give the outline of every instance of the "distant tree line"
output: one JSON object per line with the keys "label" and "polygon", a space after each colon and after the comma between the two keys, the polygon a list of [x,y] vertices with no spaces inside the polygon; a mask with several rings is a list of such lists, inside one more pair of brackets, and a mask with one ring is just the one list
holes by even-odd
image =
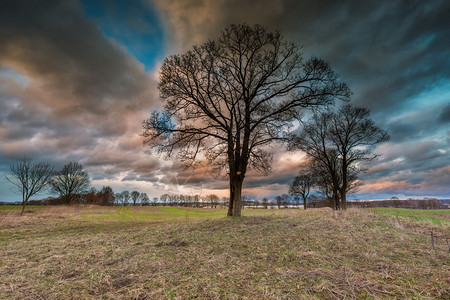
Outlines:
{"label": "distant tree line", "polygon": [[[12,163],[6,179],[14,185],[16,192],[22,195],[22,215],[26,205],[90,204],[108,206],[116,205],[169,206],[226,208],[230,198],[225,197],[221,198],[215,194],[210,194],[205,196],[176,194],[166,194],[150,199],[147,194],[135,190],[131,192],[126,190],[116,194],[110,186],[105,186],[100,190],[90,186],[89,176],[81,164],[74,162],[67,163],[62,169],[57,171],[48,162],[41,162],[35,163],[26,159]],[[331,207],[336,209],[336,190],[329,188],[332,184],[328,181],[330,174],[320,172],[320,166],[310,161],[301,166],[300,174],[295,179],[289,190],[289,194],[278,195],[272,201],[266,198],[259,200],[250,200],[247,196],[242,197],[241,208],[290,208],[301,207],[308,208]],[[448,207],[438,199],[431,198],[422,200],[411,199],[403,200],[393,199],[382,201],[354,201],[345,203],[352,207],[394,207],[428,209],[439,209]],[[59,196],[38,200],[30,200],[31,197],[46,189]],[[351,190],[356,187],[356,183],[351,181],[347,185]],[[367,151],[364,155],[368,155]]]}
{"label": "distant tree line", "polygon": [[222,198],[215,194],[210,194],[205,196],[197,195],[169,194],[165,193],[159,197],[154,197],[148,205],[157,206],[172,206],[191,207],[195,207],[202,208],[200,207],[222,208],[226,208],[229,202],[229,198],[223,196]]}
{"label": "distant tree line", "polygon": [[429,198],[421,200],[409,198],[404,200],[389,200],[367,201],[355,201],[349,202],[349,207],[380,207],[399,208],[422,209],[443,209],[448,207],[440,200],[435,198]]}
{"label": "distant tree line", "polygon": [[55,197],[50,197],[40,200],[34,201],[30,201],[30,205],[33,204],[53,205],[70,204],[90,204],[106,206],[110,206],[114,205],[115,200],[115,196],[113,191],[110,186],[105,186],[99,191],[93,187],[89,188],[87,191],[83,191],[75,194],[71,197],[71,201],[67,203],[67,198],[63,196]]}
{"label": "distant tree line", "polygon": [[299,197],[297,194],[289,193],[290,194],[284,193],[283,194],[275,196],[272,201],[267,198],[263,198],[262,200],[253,200],[245,204],[249,206],[255,208],[263,208],[265,209],[276,208],[280,209],[285,208],[303,208],[307,207],[310,208],[331,207],[330,203],[327,199],[322,197],[320,194],[316,193],[309,195],[306,204],[303,198]]}
{"label": "distant tree line", "polygon": [[[357,207],[361,208],[376,207],[404,208],[417,209],[445,209],[450,207],[446,200],[440,200],[436,198],[414,199],[411,198],[403,200],[393,200],[361,201],[355,200],[347,202],[347,207]],[[259,200],[245,200],[244,203],[245,207],[259,209],[271,209],[278,208],[276,209],[291,208],[303,208],[304,204],[303,199],[295,195],[285,193],[281,195],[275,196],[274,200],[270,200],[266,198]],[[319,208],[328,207],[332,208],[333,200],[321,194],[314,193],[308,196],[306,204],[307,208]]]}

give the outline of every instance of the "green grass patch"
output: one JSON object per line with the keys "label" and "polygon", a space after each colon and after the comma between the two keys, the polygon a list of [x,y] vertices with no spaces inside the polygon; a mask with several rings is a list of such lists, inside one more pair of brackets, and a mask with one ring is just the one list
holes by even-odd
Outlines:
{"label": "green grass patch", "polygon": [[209,218],[226,217],[226,210],[222,209],[198,209],[190,208],[168,207],[117,207],[115,208],[111,208],[98,213],[86,213],[82,214],[83,220],[96,223],[99,222],[142,222],[171,221],[190,220],[202,218]]}
{"label": "green grass patch", "polygon": [[399,217],[412,219],[416,221],[423,222],[430,222],[437,225],[450,224],[450,210],[428,210],[416,209],[394,208],[372,208],[376,213]]}
{"label": "green grass patch", "polygon": [[[150,206],[148,207],[138,207],[128,206],[126,207],[109,207],[102,210],[89,212],[81,214],[82,220],[94,223],[115,222],[154,222],[177,221],[182,221],[203,219],[216,218],[226,218],[227,210],[223,208],[194,208],[161,206],[157,207]],[[243,216],[248,216],[264,214],[273,214],[275,210],[254,209],[243,210]]]}
{"label": "green grass patch", "polygon": [[[20,205],[0,205],[0,213],[3,212],[13,212],[18,211],[19,213],[22,209],[22,206]],[[31,211],[44,209],[47,206],[39,205],[27,205],[25,208],[26,211]]]}
{"label": "green grass patch", "polygon": [[226,216],[227,210],[223,209],[224,208],[218,209],[210,208],[198,209],[194,208],[174,207],[159,207],[157,208],[169,214],[171,215],[169,216],[174,216],[189,218],[211,218],[222,217]]}

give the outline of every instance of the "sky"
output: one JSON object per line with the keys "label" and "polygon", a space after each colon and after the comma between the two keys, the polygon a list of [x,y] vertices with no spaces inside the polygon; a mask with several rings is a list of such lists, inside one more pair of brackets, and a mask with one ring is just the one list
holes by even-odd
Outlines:
{"label": "sky", "polygon": [[[204,0],[137,0],[133,1],[77,0],[2,0],[0,4],[0,201],[20,201],[4,177],[11,163],[24,157],[39,161],[49,161],[58,168],[71,161],[80,162],[90,175],[92,185],[98,188],[109,184],[117,193],[125,189],[146,192],[151,198],[166,193],[227,195],[227,179],[219,174],[212,174],[202,169],[184,171],[176,160],[167,161],[151,152],[142,142],[142,122],[151,112],[162,107],[157,88],[159,68],[165,56],[187,52],[194,45],[216,38],[227,25],[240,23],[261,24],[272,30],[280,30],[285,38],[302,46],[305,58],[316,56],[326,60],[349,86],[353,93],[351,103],[369,108],[374,121],[391,135],[391,141],[377,146],[373,151],[381,155],[368,165],[368,170],[362,177],[364,184],[350,199],[370,199],[420,197],[450,198],[450,0],[359,1],[235,0],[226,1]],[[287,191],[305,157],[301,152],[287,152],[281,147],[274,147],[273,170],[266,176],[252,172],[246,175],[243,193],[251,198],[273,197]]]}

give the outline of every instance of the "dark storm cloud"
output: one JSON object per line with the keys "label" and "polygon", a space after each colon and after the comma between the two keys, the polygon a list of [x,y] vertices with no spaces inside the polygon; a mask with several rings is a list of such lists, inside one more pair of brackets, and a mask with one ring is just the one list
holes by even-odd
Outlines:
{"label": "dark storm cloud", "polygon": [[[371,108],[378,118],[390,115],[389,110],[402,110],[410,99],[428,89],[442,79],[450,79],[450,67],[448,42],[450,38],[448,14],[450,10],[450,3],[446,1],[397,1],[393,2],[367,1],[322,1],[309,5],[301,2],[291,5],[284,16],[275,17],[274,27],[278,24],[288,35],[304,45],[306,54],[316,54],[328,61],[341,74],[343,79],[348,82],[354,93],[353,102]],[[291,20],[283,23],[284,19]]]}
{"label": "dark storm cloud", "polygon": [[418,140],[438,134],[442,135],[445,128],[445,108],[442,108],[442,104],[431,108],[426,107],[416,111],[407,113],[401,116],[394,117],[392,121],[387,122],[384,126],[389,131],[392,141],[398,142]]}
{"label": "dark storm cloud", "polygon": [[96,179],[106,178],[111,179],[115,178],[118,179],[123,174],[127,174],[122,177],[121,181],[128,181],[133,180],[153,182],[157,181],[155,175],[159,173],[162,165],[160,160],[147,156],[142,155],[136,148],[125,151],[118,146],[113,146],[108,149],[98,145],[98,149],[93,149],[92,154],[81,160],[89,167]]}
{"label": "dark storm cloud", "polygon": [[[450,1],[356,1],[295,1],[291,0],[279,1],[229,1],[225,2],[209,1],[161,1],[160,5],[171,17],[166,20],[179,34],[173,38],[181,41],[181,52],[195,44],[215,37],[227,24],[243,22],[264,24],[271,29],[280,29],[286,37],[304,46],[306,56],[317,55],[330,62],[333,68],[337,70],[350,85],[355,93],[354,101],[358,104],[373,108],[374,112],[384,112],[389,108],[401,109],[406,99],[428,88],[439,80],[450,78],[450,66],[448,41],[450,40],[450,20],[447,16],[450,12]],[[187,14],[191,11],[198,12],[191,17]]]}
{"label": "dark storm cloud", "polygon": [[440,112],[438,120],[443,123],[447,123],[450,122],[450,103],[443,108],[441,114]]}
{"label": "dark storm cloud", "polygon": [[[60,122],[69,120],[79,126],[88,123],[97,125],[94,129],[105,135],[123,134],[126,129],[126,118],[120,118],[121,114],[140,109],[148,99],[143,99],[151,83],[141,64],[127,54],[121,46],[113,41],[105,38],[95,23],[85,20],[80,7],[75,1],[2,1],[0,24],[0,63],[31,79],[29,86],[22,87],[25,94],[20,99],[22,107],[45,106],[48,119]],[[99,123],[100,118],[105,118]]]}
{"label": "dark storm cloud", "polygon": [[[43,157],[52,156],[55,161],[73,159],[94,166],[99,164],[88,157],[96,157],[96,150],[104,153],[106,148],[115,150],[117,158],[115,162],[124,169],[129,161],[119,154],[122,149],[116,145],[111,145],[111,141],[131,146],[129,140],[139,132],[141,121],[149,110],[155,97],[155,82],[136,59],[126,53],[123,47],[113,40],[106,38],[94,22],[86,20],[78,1],[2,1],[0,5],[0,115],[2,144],[0,152],[3,156],[14,158],[26,156],[31,157]],[[141,147],[134,143],[135,150]]]}
{"label": "dark storm cloud", "polygon": [[[103,114],[109,106],[108,97],[120,97],[128,99],[136,96],[141,90],[138,86],[146,84],[143,70],[139,66],[135,59],[127,55],[119,45],[105,38],[95,24],[84,20],[80,6],[74,1],[2,1],[2,15],[0,19],[1,32],[0,49],[2,63],[11,64],[18,67],[27,74],[37,75],[46,80],[49,88],[59,92],[68,92],[80,101],[69,108],[83,111],[86,105],[90,105],[90,112],[96,114]],[[70,112],[63,106],[58,108],[64,113]],[[64,103],[64,98],[59,100]]]}

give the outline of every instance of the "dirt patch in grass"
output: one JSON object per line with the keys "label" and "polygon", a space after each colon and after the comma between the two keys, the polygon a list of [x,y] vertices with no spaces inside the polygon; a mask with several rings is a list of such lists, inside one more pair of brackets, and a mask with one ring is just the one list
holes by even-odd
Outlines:
{"label": "dirt patch in grass", "polygon": [[[191,217],[186,218],[178,209],[174,218],[154,219],[151,214],[159,214],[158,210],[133,208],[130,215],[141,214],[146,218],[129,218],[128,222],[114,217],[104,224],[95,218],[82,218],[86,215],[116,214],[116,210],[88,208],[62,214],[62,219],[41,210],[33,220],[39,223],[0,228],[0,299],[183,299],[238,299],[367,298],[386,299],[399,298],[450,299],[450,253],[445,241],[450,232],[450,225],[418,221],[411,218],[401,218],[368,210],[353,209],[346,212],[333,212],[329,210],[306,210],[252,211],[242,218],[229,218],[213,215],[220,210],[208,212],[209,217],[205,218],[202,211],[190,210]],[[435,234],[434,245],[430,233]]]}
{"label": "dirt patch in grass", "polygon": [[162,242],[155,245],[157,247],[167,246],[176,247],[183,247],[188,246],[188,243],[184,241],[176,240],[177,239],[167,242]]}

